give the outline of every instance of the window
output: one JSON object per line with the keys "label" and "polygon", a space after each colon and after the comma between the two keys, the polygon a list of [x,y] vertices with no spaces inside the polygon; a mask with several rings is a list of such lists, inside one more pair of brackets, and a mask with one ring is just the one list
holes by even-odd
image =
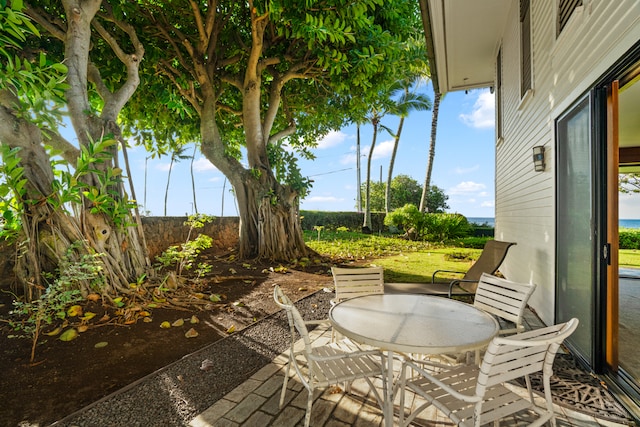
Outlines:
{"label": "window", "polygon": [[520,0],[520,22],[521,44],[521,98],[524,98],[525,94],[532,88],[532,82],[531,37],[531,15],[530,0]]}
{"label": "window", "polygon": [[572,14],[575,9],[583,4],[583,0],[558,0],[557,19],[556,25],[557,31],[556,36],[560,34],[569,20]]}
{"label": "window", "polygon": [[496,61],[496,83],[495,87],[496,117],[496,135],[498,140],[503,138],[502,109],[502,57],[501,50],[499,50]]}

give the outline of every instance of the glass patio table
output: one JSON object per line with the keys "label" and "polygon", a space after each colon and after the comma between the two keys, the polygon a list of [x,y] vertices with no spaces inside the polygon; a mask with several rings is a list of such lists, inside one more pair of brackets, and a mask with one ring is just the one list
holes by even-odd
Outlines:
{"label": "glass patio table", "polygon": [[469,304],[442,297],[414,294],[379,294],[353,298],[341,302],[332,307],[329,313],[330,322],[336,331],[358,343],[376,347],[387,353],[387,386],[385,404],[383,409],[384,425],[389,427],[393,425],[393,403],[395,392],[395,385],[393,371],[393,353],[434,355],[449,353],[458,353],[480,349],[486,346],[499,331],[499,324],[491,315]]}

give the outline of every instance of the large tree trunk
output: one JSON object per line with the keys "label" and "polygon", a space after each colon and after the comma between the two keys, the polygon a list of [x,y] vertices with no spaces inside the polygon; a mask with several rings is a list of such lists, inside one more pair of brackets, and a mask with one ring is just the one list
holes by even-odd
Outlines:
{"label": "large tree trunk", "polygon": [[[202,140],[201,150],[204,156],[210,161],[229,179],[237,199],[240,219],[239,234],[239,257],[246,259],[256,258],[277,261],[288,261],[313,254],[304,241],[299,215],[298,194],[288,187],[278,183],[268,165],[266,153],[257,153],[249,159],[251,169],[247,169],[237,160],[225,154],[224,145],[215,120],[215,99],[207,99],[202,108],[201,132]],[[262,139],[261,126],[255,126],[253,132],[247,132],[247,139],[253,138],[253,147],[261,145],[255,142],[256,134]]]}
{"label": "large tree trunk", "polygon": [[[61,150],[66,161],[74,167],[80,151],[53,130],[43,130],[21,118],[17,112],[19,99],[6,100],[9,96],[6,91],[0,95],[0,139],[7,147],[20,149],[16,154],[27,182],[22,190],[18,185],[12,188],[23,205],[21,214],[23,233],[18,247],[27,247],[21,253],[16,264],[16,273],[28,298],[37,297],[46,287],[42,273],[47,272],[53,273],[63,260],[82,262],[85,255],[97,256],[101,262],[103,283],[98,285],[83,277],[67,285],[81,290],[83,294],[97,292],[108,298],[120,293],[130,292],[129,283],[144,273],[151,273],[146,248],[140,242],[141,227],[128,226],[135,223],[131,212],[118,215],[118,221],[105,213],[92,213],[93,204],[84,198],[77,204],[61,199],[54,184],[53,166],[44,145],[44,132],[51,138],[46,142]],[[109,137],[121,142],[120,128],[116,122],[119,113],[139,84],[138,65],[144,54],[144,50],[131,27],[109,15],[110,8],[106,7],[102,17],[125,31],[130,38],[127,45],[135,52],[129,54],[119,47],[115,38],[94,19],[102,4],[102,0],[63,0],[64,14],[47,4],[26,7],[28,14],[48,32],[52,40],[58,39],[64,46],[64,62],[68,69],[67,78],[68,87],[65,93],[68,112],[80,146],[85,147]],[[127,77],[118,90],[111,92],[102,80],[98,70],[90,58],[92,46],[92,21],[96,29],[127,69]],[[117,143],[106,148],[112,158],[91,164],[90,169],[99,172],[82,174],[78,180],[94,188],[98,195],[111,194],[115,203],[121,203],[124,189],[121,181],[111,180],[108,188],[104,188],[97,174],[117,169]],[[89,100],[89,84],[103,99],[102,109],[98,112]],[[74,214],[66,212],[69,204],[73,205]]]}
{"label": "large tree trunk", "polygon": [[[136,227],[118,228],[104,215],[94,215],[83,209],[79,218],[67,214],[53,190],[53,173],[49,156],[45,150],[40,129],[18,117],[7,106],[0,106],[0,121],[10,126],[0,126],[0,138],[7,147],[20,149],[16,155],[20,160],[19,167],[23,168],[26,184],[23,192],[17,195],[24,207],[21,216],[23,234],[19,246],[26,245],[26,250],[18,256],[15,268],[16,275],[28,300],[38,297],[46,286],[42,273],[54,271],[62,259],[80,260],[83,254],[98,253],[103,264],[103,275],[106,280],[101,289],[94,289],[88,280],[79,280],[77,286],[85,295],[91,292],[99,292],[107,296],[129,291],[129,283],[145,271],[146,265],[144,255],[147,249],[140,246]],[[75,244],[79,245],[69,253],[69,249]]]}
{"label": "large tree trunk", "polygon": [[239,257],[244,258],[254,258],[278,261],[289,261],[310,255],[312,251],[307,248],[304,241],[298,211],[297,195],[285,186],[274,183],[273,187],[265,186],[256,180],[251,179],[236,183],[232,182],[237,196],[240,209],[240,236]]}

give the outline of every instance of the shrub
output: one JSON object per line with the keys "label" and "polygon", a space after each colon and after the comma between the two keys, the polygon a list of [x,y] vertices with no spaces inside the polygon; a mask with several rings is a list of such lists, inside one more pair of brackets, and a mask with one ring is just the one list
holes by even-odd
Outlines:
{"label": "shrub", "polygon": [[414,229],[416,237],[421,237],[424,226],[424,216],[414,204],[407,204],[406,205],[386,215],[383,223],[388,226],[394,226],[407,232],[411,229]]}
{"label": "shrub", "polygon": [[454,238],[468,236],[472,230],[467,218],[460,214],[436,213],[423,213],[414,205],[408,204],[386,215],[384,223],[389,226],[395,226],[406,231],[412,239],[416,238],[431,241],[445,241]]}
{"label": "shrub", "polygon": [[434,213],[434,214],[425,214],[425,232],[427,240],[432,241],[442,241],[468,236],[472,229],[466,217],[460,214]]}
{"label": "shrub", "polygon": [[619,233],[619,249],[640,249],[640,230],[622,229]]}
{"label": "shrub", "polygon": [[458,247],[474,249],[483,249],[487,241],[491,239],[490,237],[478,237],[472,236],[468,237],[454,239],[448,243]]}

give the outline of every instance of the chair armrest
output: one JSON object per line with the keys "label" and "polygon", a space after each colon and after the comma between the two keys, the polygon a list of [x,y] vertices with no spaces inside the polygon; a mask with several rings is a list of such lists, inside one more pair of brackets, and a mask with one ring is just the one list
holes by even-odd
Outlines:
{"label": "chair armrest", "polygon": [[427,372],[422,368],[418,366],[415,362],[409,361],[404,361],[402,368],[402,381],[405,382],[405,371],[407,367],[417,372],[429,381],[435,384],[441,388],[455,398],[463,401],[473,403],[478,402],[483,399],[479,396],[473,395],[469,395],[463,394],[452,388],[448,385]]}
{"label": "chair armrest", "polygon": [[[457,279],[452,281],[451,281],[449,285],[449,289],[448,298],[452,298],[453,287],[460,284],[461,283],[473,283],[477,282],[477,280],[463,279]],[[474,295],[474,293],[470,292],[466,292],[464,289],[460,288],[467,293],[461,295]]]}
{"label": "chair armrest", "polygon": [[437,270],[432,274],[432,278],[431,283],[435,283],[435,278],[437,274],[438,273],[443,272],[459,274],[463,274],[463,275],[467,272],[448,270]]}

